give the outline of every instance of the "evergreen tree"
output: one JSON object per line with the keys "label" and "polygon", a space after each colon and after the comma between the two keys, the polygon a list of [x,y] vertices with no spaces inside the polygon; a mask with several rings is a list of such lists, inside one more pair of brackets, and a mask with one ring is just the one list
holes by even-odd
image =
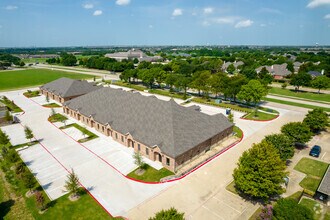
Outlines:
{"label": "evergreen tree", "polygon": [[65,183],[65,187],[67,191],[71,193],[75,196],[79,195],[78,194],[79,186],[79,179],[78,177],[75,173],[73,169],[71,169],[71,173],[68,174],[67,179]]}

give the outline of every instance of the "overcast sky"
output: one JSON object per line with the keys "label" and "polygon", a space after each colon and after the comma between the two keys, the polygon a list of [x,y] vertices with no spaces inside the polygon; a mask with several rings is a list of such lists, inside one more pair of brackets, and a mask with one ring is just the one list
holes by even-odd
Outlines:
{"label": "overcast sky", "polygon": [[251,45],[313,45],[317,42],[321,45],[330,45],[330,0],[94,0],[89,1],[71,0],[0,0],[0,47],[61,46],[91,46],[114,45]]}

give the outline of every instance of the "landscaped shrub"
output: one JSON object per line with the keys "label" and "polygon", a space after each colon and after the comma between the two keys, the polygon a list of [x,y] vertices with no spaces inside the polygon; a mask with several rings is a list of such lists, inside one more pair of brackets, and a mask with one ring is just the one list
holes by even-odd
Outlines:
{"label": "landscaped shrub", "polygon": [[274,207],[273,211],[274,219],[281,220],[289,220],[287,219],[296,220],[303,220],[301,219],[308,220],[313,220],[313,213],[308,208],[297,203],[294,199],[290,199],[286,198],[287,199],[282,199],[278,200]]}

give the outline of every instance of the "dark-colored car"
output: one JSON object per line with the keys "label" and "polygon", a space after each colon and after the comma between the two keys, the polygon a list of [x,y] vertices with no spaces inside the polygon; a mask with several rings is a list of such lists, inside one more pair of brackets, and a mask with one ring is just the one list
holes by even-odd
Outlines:
{"label": "dark-colored car", "polygon": [[310,151],[309,155],[315,157],[319,157],[319,156],[321,152],[321,147],[317,145],[314,145]]}

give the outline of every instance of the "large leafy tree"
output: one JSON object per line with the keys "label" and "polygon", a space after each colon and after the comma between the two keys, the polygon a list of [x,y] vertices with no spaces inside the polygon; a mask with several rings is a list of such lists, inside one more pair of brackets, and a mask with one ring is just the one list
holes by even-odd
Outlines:
{"label": "large leafy tree", "polygon": [[252,148],[244,152],[240,158],[238,163],[238,167],[235,169],[233,174],[235,185],[240,192],[253,198],[260,198],[267,201],[270,197],[278,195],[282,193],[284,189],[280,186],[284,181],[284,177],[286,176],[285,169],[285,162],[281,160],[280,156],[277,149],[270,144],[266,142],[262,142],[258,144],[254,144]]}
{"label": "large leafy tree", "polygon": [[303,123],[307,124],[312,131],[317,132],[329,126],[329,118],[327,114],[324,110],[318,108],[308,112],[308,113],[304,119]]}
{"label": "large leafy tree", "polygon": [[308,125],[304,123],[300,122],[290,122],[292,123],[288,123],[282,126],[281,131],[284,134],[288,137],[290,138],[293,143],[305,143],[309,141],[311,139],[312,135],[312,134]]}
{"label": "large leafy tree", "polygon": [[181,213],[179,212],[174,208],[173,207],[167,210],[162,210],[156,213],[154,217],[149,218],[149,220],[184,220],[184,213]]}
{"label": "large leafy tree", "polygon": [[292,220],[302,220],[300,219],[309,220],[313,220],[313,213],[311,210],[304,206],[299,204],[293,199],[288,198],[284,199],[282,198],[277,201],[273,208],[273,213],[274,219],[283,220],[289,219]]}
{"label": "large leafy tree", "polygon": [[243,75],[241,73],[230,78],[229,77],[225,77],[223,78],[224,88],[224,95],[225,97],[229,96],[234,99],[235,102],[236,100],[237,94],[239,93],[243,85],[245,85],[248,83],[248,79]]}
{"label": "large leafy tree", "polygon": [[309,86],[312,79],[311,75],[307,74],[309,73],[304,72],[300,72],[297,74],[293,75],[293,76],[290,81],[290,84],[297,87],[297,90],[299,90],[300,86]]}
{"label": "large leafy tree", "polygon": [[247,102],[248,103],[252,102],[255,106],[259,103],[262,97],[266,96],[268,91],[267,90],[258,80],[250,80],[248,84],[247,85],[243,85],[240,91],[237,95],[238,98]]}
{"label": "large leafy tree", "polygon": [[330,87],[330,78],[326,76],[317,76],[311,83],[312,87],[318,89],[318,92],[319,94],[321,89],[326,89]]}
{"label": "large leafy tree", "polygon": [[285,161],[288,159],[292,158],[294,154],[294,149],[292,141],[291,142],[290,138],[283,134],[272,134],[274,135],[269,135],[265,137],[264,141],[265,141],[273,145],[278,151],[281,159]]}

